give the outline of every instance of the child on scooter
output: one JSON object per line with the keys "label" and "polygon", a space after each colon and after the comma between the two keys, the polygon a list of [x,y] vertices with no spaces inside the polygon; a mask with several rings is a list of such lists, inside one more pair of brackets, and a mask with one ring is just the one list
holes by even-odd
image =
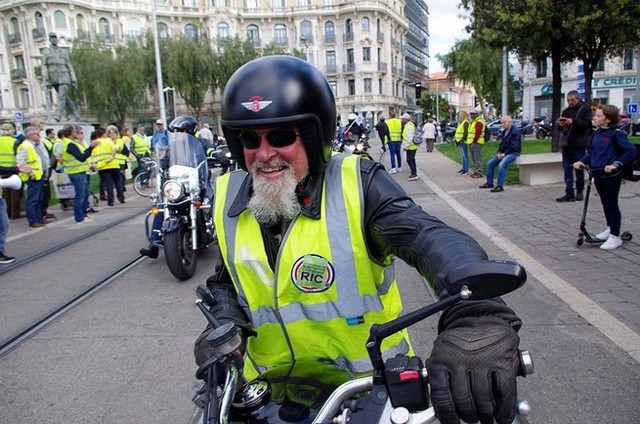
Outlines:
{"label": "child on scooter", "polygon": [[630,163],[634,160],[636,153],[636,148],[629,140],[626,133],[617,129],[619,118],[619,109],[612,105],[599,105],[593,117],[593,122],[596,129],[592,136],[588,153],[572,166],[576,169],[581,169],[588,165],[591,168],[595,186],[602,203],[607,224],[607,228],[594,237],[605,242],[599,248],[606,250],[614,250],[622,244],[620,236],[621,221],[622,217],[618,203],[618,197],[622,180],[621,170],[623,165]]}

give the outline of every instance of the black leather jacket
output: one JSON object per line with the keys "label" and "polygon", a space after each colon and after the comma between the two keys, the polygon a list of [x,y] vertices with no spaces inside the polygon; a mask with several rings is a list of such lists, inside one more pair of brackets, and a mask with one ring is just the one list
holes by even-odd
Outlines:
{"label": "black leather jacket", "polygon": [[[418,270],[429,282],[435,293],[439,296],[447,293],[444,278],[448,272],[463,265],[487,260],[487,253],[472,237],[443,223],[417,205],[389,175],[381,164],[373,161],[360,160],[362,185],[364,196],[364,224],[367,246],[371,256],[381,261],[390,254],[396,256]],[[236,291],[223,261],[219,258],[215,268],[215,274],[206,281],[218,303],[211,312],[222,322],[232,321],[245,330],[245,335],[252,334],[249,320],[238,303]],[[518,330],[521,320],[499,299],[465,302],[465,308],[456,308],[456,316],[483,315],[501,316]],[[312,218],[320,218],[322,177],[309,178],[304,189],[300,194],[302,208],[301,213]],[[248,175],[229,211],[230,216],[239,215],[246,207],[251,195],[251,179]],[[262,233],[270,263],[273,268],[278,247],[272,229],[262,227]],[[449,323],[454,319],[446,313],[441,318],[440,331],[444,330],[444,323]],[[196,343],[196,357],[198,357],[198,345],[202,337]],[[284,233],[284,228],[279,231]]]}

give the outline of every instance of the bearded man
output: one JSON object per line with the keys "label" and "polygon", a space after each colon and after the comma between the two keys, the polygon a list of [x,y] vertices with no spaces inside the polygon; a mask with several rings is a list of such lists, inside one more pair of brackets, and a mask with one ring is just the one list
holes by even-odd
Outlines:
{"label": "bearded man", "polygon": [[[227,83],[222,98],[222,126],[230,151],[242,169],[221,176],[215,181],[214,218],[221,253],[213,276],[206,282],[216,301],[211,311],[220,323],[232,322],[243,331],[244,377],[249,380],[266,371],[287,369],[281,381],[285,381],[288,404],[317,401],[309,397],[354,376],[369,375],[373,369],[365,346],[372,322],[389,322],[401,314],[403,308],[393,269],[394,255],[417,269],[432,285],[437,296],[453,292],[445,277],[463,264],[487,263],[487,254],[473,238],[441,222],[412,201],[380,164],[357,155],[331,155],[331,144],[336,128],[336,104],[328,82],[316,68],[300,59],[289,56],[268,56],[249,62],[237,70]],[[427,363],[433,404],[441,423],[457,423],[459,417],[469,422],[510,423],[515,415],[519,317],[500,299],[489,299],[468,302],[445,310],[434,349]],[[407,331],[401,331],[386,338],[382,354],[384,359],[412,352]],[[206,329],[195,343],[196,363],[206,363],[214,353]],[[295,388],[301,381],[313,386],[314,377],[318,378],[317,391]],[[473,377],[473,384],[450,384]],[[296,378],[301,371],[308,371],[303,380]]]}

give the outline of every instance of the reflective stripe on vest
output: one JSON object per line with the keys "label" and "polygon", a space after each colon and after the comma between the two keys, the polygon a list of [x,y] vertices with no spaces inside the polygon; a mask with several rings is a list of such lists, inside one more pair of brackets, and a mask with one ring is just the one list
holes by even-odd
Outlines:
{"label": "reflective stripe on vest", "polygon": [[[462,139],[464,135],[464,128],[465,124],[468,124],[468,120],[465,119],[458,124],[455,131],[454,138],[455,142],[460,142]],[[469,133],[467,137],[468,140],[469,135]],[[468,133],[468,129],[467,128],[467,133]]]}
{"label": "reflective stripe on vest", "polygon": [[[25,140],[19,145],[18,150],[27,150],[27,157],[24,163],[30,167],[34,175],[34,180],[36,181],[41,179],[43,175],[43,169],[42,160],[40,156],[37,152],[35,146],[30,142]],[[19,175],[20,179],[24,182],[27,182],[31,178],[30,174],[20,172]]]}
{"label": "reflective stripe on vest", "polygon": [[123,166],[126,164],[127,156],[120,152],[124,148],[125,144],[126,143],[124,142],[129,140],[129,138],[124,136],[119,138],[115,141],[115,146],[118,148],[119,152],[115,155],[115,159],[119,165],[119,166]]}
{"label": "reflective stripe on vest", "polygon": [[92,153],[93,158],[96,162],[98,170],[116,169],[120,169],[119,163],[112,157],[112,153],[115,146],[110,138],[104,137],[99,139],[100,144],[93,148]]}
{"label": "reflective stripe on vest", "polygon": [[472,144],[475,137],[475,129],[476,123],[480,122],[482,125],[480,138],[479,136],[477,143],[480,144],[484,144],[485,141],[484,136],[484,130],[486,125],[484,121],[481,117],[478,117],[472,121],[469,125],[468,133],[467,144]]}
{"label": "reflective stripe on vest", "polygon": [[[313,219],[299,214],[283,237],[274,271],[269,265],[259,226],[248,209],[236,217],[229,217],[228,212],[247,174],[237,171],[217,178],[214,217],[219,234],[220,251],[238,293],[239,300],[260,336],[248,340],[247,353],[259,371],[299,360],[313,358],[333,363],[335,367],[359,374],[370,371],[371,365],[365,346],[370,324],[388,322],[401,314],[402,306],[390,257],[380,264],[369,257],[362,228],[363,205],[358,156],[333,155],[325,172],[321,219]],[[403,331],[386,339],[382,346],[385,358],[410,351],[407,333]]]}
{"label": "reflective stripe on vest", "polygon": [[86,173],[89,168],[89,164],[85,161],[81,162],[68,152],[68,148],[71,143],[75,144],[79,148],[80,153],[84,153],[86,149],[86,146],[74,140],[66,138],[63,141],[63,161],[65,170],[67,174],[71,174]]}
{"label": "reflective stripe on vest", "polygon": [[16,166],[16,157],[15,144],[16,140],[13,136],[0,136],[0,167],[12,168]]}
{"label": "reflective stripe on vest", "polygon": [[150,153],[149,142],[148,137],[147,139],[146,135],[143,137],[137,134],[133,134],[133,143],[132,150],[135,154],[140,155],[144,155]]}
{"label": "reflective stripe on vest", "polygon": [[392,142],[402,142],[402,123],[400,119],[396,118],[392,118],[387,121],[387,125],[389,132],[390,138]]}

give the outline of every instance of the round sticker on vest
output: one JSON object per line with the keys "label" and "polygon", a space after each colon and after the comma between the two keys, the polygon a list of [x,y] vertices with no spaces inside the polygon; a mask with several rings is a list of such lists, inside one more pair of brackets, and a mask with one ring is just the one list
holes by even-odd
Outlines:
{"label": "round sticker on vest", "polygon": [[335,277],[335,272],[331,263],[326,259],[318,255],[310,254],[299,258],[294,264],[291,271],[291,278],[294,285],[301,291],[307,293],[313,293],[322,292],[330,288],[334,281]]}

